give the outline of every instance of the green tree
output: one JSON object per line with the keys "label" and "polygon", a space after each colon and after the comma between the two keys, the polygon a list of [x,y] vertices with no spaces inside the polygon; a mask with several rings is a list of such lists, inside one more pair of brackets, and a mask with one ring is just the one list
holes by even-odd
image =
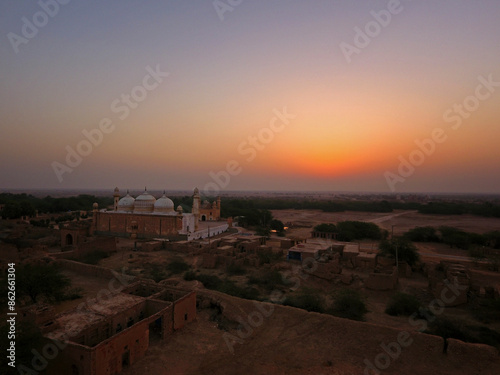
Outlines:
{"label": "green tree", "polygon": [[6,203],[2,211],[2,217],[5,219],[16,219],[21,217],[22,213],[22,211],[20,206],[21,205],[16,202],[8,202],[10,203]]}
{"label": "green tree", "polygon": [[345,288],[339,291],[334,297],[334,301],[333,306],[329,311],[329,313],[335,316],[359,321],[363,321],[365,315],[368,311],[363,296],[358,292],[354,290]]}
{"label": "green tree", "polygon": [[410,230],[404,234],[407,239],[414,242],[438,242],[439,238],[434,227],[430,226],[423,227],[417,227]]}
{"label": "green tree", "polygon": [[269,237],[270,233],[270,229],[268,227],[258,226],[256,229],[256,234],[260,236]]}
{"label": "green tree", "polygon": [[376,224],[357,221],[345,221],[337,223],[338,239],[342,241],[351,241],[357,239],[373,239],[377,240],[382,238],[382,233],[380,229]]}
{"label": "green tree", "polygon": [[453,227],[443,226],[439,226],[439,230],[441,234],[442,242],[449,245],[451,248],[455,247],[463,249],[468,249],[471,243],[470,238],[466,232]]}
{"label": "green tree", "polygon": [[64,293],[67,287],[69,287],[71,283],[69,279],[61,273],[59,269],[54,264],[26,264],[26,265],[19,267],[17,271],[17,289],[20,295],[29,297],[33,303],[36,303],[40,297],[45,297],[48,301],[60,300],[64,297]]}
{"label": "green tree", "polygon": [[306,310],[320,313],[324,313],[324,299],[316,290],[307,289],[299,293],[294,295],[288,296],[285,300],[283,304],[286,306],[290,306]]}
{"label": "green tree", "polygon": [[276,219],[272,219],[270,223],[270,229],[272,230],[276,230],[276,232],[281,233],[284,231],[284,225],[282,221]]}
{"label": "green tree", "polygon": [[417,249],[413,243],[402,237],[396,237],[390,240],[383,240],[379,245],[379,254],[392,257],[396,259],[396,254],[397,254],[397,260],[406,262],[412,267],[420,258]]}
{"label": "green tree", "polygon": [[324,232],[333,233],[337,232],[337,229],[335,225],[333,224],[322,223],[322,224],[317,225],[314,227],[314,231],[320,232]]}

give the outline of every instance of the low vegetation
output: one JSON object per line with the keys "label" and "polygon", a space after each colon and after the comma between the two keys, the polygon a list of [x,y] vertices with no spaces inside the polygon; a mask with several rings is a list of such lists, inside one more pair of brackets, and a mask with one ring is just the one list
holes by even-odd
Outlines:
{"label": "low vegetation", "polygon": [[417,249],[413,243],[403,237],[396,237],[389,240],[383,240],[379,245],[379,254],[390,257],[395,258],[397,257],[400,262],[407,262],[411,267],[418,262],[420,258]]}
{"label": "low vegetation", "polygon": [[234,282],[227,278],[221,279],[215,275],[211,275],[199,273],[199,274],[193,271],[187,271],[184,275],[184,279],[188,281],[193,280],[198,280],[203,284],[205,288],[218,291],[224,293],[237,297],[246,299],[257,300],[259,299],[259,292],[256,288],[250,287],[241,287],[237,286]]}
{"label": "low vegetation", "polygon": [[280,272],[276,270],[263,270],[258,273],[250,276],[248,279],[248,284],[252,285],[256,285],[261,287],[268,291],[270,291],[281,288],[286,284]]}
{"label": "low vegetation", "polygon": [[327,312],[338,317],[345,318],[358,321],[362,321],[365,319],[365,315],[368,311],[365,301],[364,297],[358,292],[354,290],[345,288],[339,291],[335,294],[334,299],[333,306]]}
{"label": "low vegetation", "polygon": [[440,239],[435,228],[431,226],[426,226],[422,227],[417,227],[410,230],[404,234],[404,237],[411,241],[416,242],[436,242],[440,241]]}
{"label": "low vegetation", "polygon": [[19,295],[29,297],[32,303],[37,303],[40,299],[44,299],[50,302],[65,300],[67,289],[71,284],[70,279],[63,275],[57,266],[52,264],[33,264],[29,263],[17,268],[17,291]]}
{"label": "low vegetation", "polygon": [[418,312],[421,305],[418,299],[414,296],[406,293],[399,292],[392,296],[388,303],[386,308],[385,313],[389,315],[396,316],[402,315],[403,316],[409,316],[413,314]]}
{"label": "low vegetation", "polygon": [[325,313],[325,301],[322,295],[316,291],[308,289],[304,289],[299,293],[287,296],[283,304],[287,306],[290,306],[303,309],[309,311],[321,313]]}
{"label": "low vegetation", "polygon": [[441,316],[430,322],[428,329],[424,332],[435,335],[440,336],[446,339],[451,338],[471,343],[478,343],[485,344],[500,348],[500,334],[498,332],[483,326],[469,324],[466,322]]}
{"label": "low vegetation", "polygon": [[470,214],[479,216],[490,217],[500,217],[500,204],[491,202],[476,203],[454,202],[434,202],[426,203],[408,202],[408,203],[384,200],[376,201],[364,201],[360,200],[356,201],[334,200],[314,200],[298,198],[273,198],[258,197],[254,198],[225,198],[222,207],[222,214],[224,217],[245,215],[252,209],[263,209],[267,210],[282,209],[314,209],[321,210],[325,212],[342,212],[349,211],[386,213],[395,210],[417,210],[421,213],[429,214],[452,215]]}
{"label": "low vegetation", "polygon": [[423,227],[417,227],[410,230],[403,235],[404,238],[414,242],[441,242],[453,247],[464,249],[469,249],[480,246],[488,246],[495,249],[500,249],[500,231],[492,231],[482,234],[467,232],[457,228],[446,226],[441,226],[437,228],[430,226],[425,226]]}

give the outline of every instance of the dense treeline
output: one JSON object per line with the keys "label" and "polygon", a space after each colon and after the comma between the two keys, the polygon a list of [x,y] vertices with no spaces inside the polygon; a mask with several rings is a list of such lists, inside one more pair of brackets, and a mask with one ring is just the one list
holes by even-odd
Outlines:
{"label": "dense treeline", "polygon": [[488,246],[496,249],[500,249],[500,231],[492,231],[482,234],[467,232],[457,228],[446,226],[441,226],[437,228],[430,226],[423,227],[417,227],[410,230],[404,234],[404,237],[413,242],[441,242],[453,247],[464,249],[469,249],[472,245],[483,246]]}
{"label": "dense treeline", "polygon": [[[297,198],[265,198],[254,197],[250,198],[223,198],[221,217],[247,216],[255,210],[294,209],[317,209],[326,212],[341,212],[348,211],[389,213],[395,210],[417,210],[421,213],[451,215],[470,214],[488,217],[500,217],[500,204],[486,202],[481,204],[469,203],[431,202],[427,204],[412,202],[407,203],[401,202],[390,202],[385,200],[377,201],[351,201],[329,200],[316,200]],[[39,213],[51,213],[84,210],[90,210],[95,201],[102,208],[113,204],[113,197],[100,197],[84,194],[73,197],[55,198],[48,196],[44,198],[39,198],[26,194],[19,194],[1,193],[0,198],[0,204],[6,204],[2,213],[3,218],[18,218],[25,215],[33,215],[37,209]],[[173,197],[176,207],[180,204],[186,213],[191,211],[192,196]],[[215,197],[209,197],[208,201],[214,201]]]}
{"label": "dense treeline", "polygon": [[235,216],[240,216],[244,210],[257,209],[266,209],[270,210],[277,209],[316,209],[328,212],[359,211],[368,212],[392,212],[393,209],[388,201],[369,202],[357,201],[323,201],[295,198],[252,198],[248,199],[242,198],[224,198],[222,202],[222,216],[226,217]]}
{"label": "dense treeline", "polygon": [[500,205],[487,202],[481,204],[475,203],[463,203],[431,202],[427,204],[412,202],[390,202],[385,200],[379,201],[336,201],[332,200],[324,201],[295,198],[224,198],[222,204],[222,217],[238,216],[243,215],[244,210],[257,209],[266,209],[270,210],[279,209],[317,209],[326,212],[342,212],[346,211],[379,212],[384,213],[396,210],[418,210],[420,213],[429,214],[458,215],[463,214],[470,214],[488,217],[500,217]]}
{"label": "dense treeline", "polygon": [[479,216],[492,217],[500,217],[500,205],[487,202],[481,204],[473,203],[455,203],[435,202],[431,202],[427,204],[421,204],[418,209],[419,213],[430,214],[454,215],[471,214]]}
{"label": "dense treeline", "polygon": [[2,211],[2,218],[15,219],[25,215],[33,216],[37,210],[40,213],[53,213],[84,210],[91,210],[94,202],[98,203],[100,207],[106,207],[113,204],[113,199],[110,197],[99,197],[84,194],[73,197],[54,198],[50,196],[43,198],[39,198],[26,194],[18,194],[2,193],[0,196],[0,203],[5,205]]}

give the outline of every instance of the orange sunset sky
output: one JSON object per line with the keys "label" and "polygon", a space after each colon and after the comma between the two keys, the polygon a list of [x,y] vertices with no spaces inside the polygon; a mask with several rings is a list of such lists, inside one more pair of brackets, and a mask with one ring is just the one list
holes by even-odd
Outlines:
{"label": "orange sunset sky", "polygon": [[[113,188],[190,189],[205,186],[233,160],[240,168],[222,190],[305,190],[403,192],[498,192],[500,188],[500,47],[500,2],[493,0],[465,1],[349,1],[242,1],[239,5],[217,8],[212,1],[90,1],[60,4],[43,25],[43,16],[33,17],[44,9],[34,2],[3,2],[0,6],[1,27],[0,102],[0,188]],[[437,143],[410,175],[391,186],[387,181],[387,172],[397,176],[401,158],[406,159],[417,149],[416,141],[432,137],[434,129],[442,129],[444,141]],[[104,118],[112,123],[89,150],[83,132],[97,129]],[[36,34],[29,39],[23,35],[24,19],[39,24]],[[286,123],[278,119],[272,131],[271,121],[284,109],[290,116]],[[375,34],[360,48],[358,30]],[[71,166],[68,161],[69,148],[80,155]],[[122,95],[133,95],[142,100],[126,102]],[[163,76],[146,78],[154,70],[160,71]],[[345,55],[347,45],[356,49],[355,53]],[[260,143],[251,147],[252,136]]]}

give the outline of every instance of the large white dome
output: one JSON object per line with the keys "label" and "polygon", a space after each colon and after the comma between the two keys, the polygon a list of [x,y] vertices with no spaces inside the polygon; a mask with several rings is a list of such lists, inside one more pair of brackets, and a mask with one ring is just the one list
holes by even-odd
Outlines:
{"label": "large white dome", "polygon": [[131,196],[129,194],[127,190],[127,195],[119,200],[118,205],[118,211],[126,212],[129,211],[133,211],[134,207],[135,199]]}
{"label": "large white dome", "polygon": [[134,205],[134,212],[151,212],[153,211],[155,202],[156,202],[156,198],[147,192],[146,188],[143,193],[140,195],[136,197]]}
{"label": "large white dome", "polygon": [[154,212],[161,213],[175,212],[174,211],[174,205],[173,201],[166,196],[164,191],[164,193],[154,204]]}

